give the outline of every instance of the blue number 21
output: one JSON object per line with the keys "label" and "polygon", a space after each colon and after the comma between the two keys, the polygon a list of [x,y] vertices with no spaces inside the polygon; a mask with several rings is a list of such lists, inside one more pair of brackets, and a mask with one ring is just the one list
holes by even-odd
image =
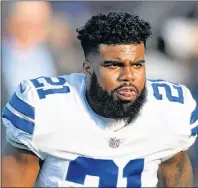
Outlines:
{"label": "blue number 21", "polygon": [[[113,160],[96,159],[83,157],[79,157],[74,160],[70,162],[67,173],[66,178],[66,180],[75,183],[84,185],[86,175],[95,176],[99,177],[99,187],[117,187],[118,175],[118,167],[114,162]],[[123,178],[127,178],[127,187],[137,187],[135,188],[141,187],[141,174],[143,170],[144,166],[144,159],[135,159],[137,160],[132,160],[124,167],[123,172]]]}
{"label": "blue number 21", "polygon": [[[57,93],[66,93],[70,92],[70,90],[68,86],[64,86],[64,85],[66,82],[66,80],[64,78],[60,77],[54,77],[55,81],[54,82],[51,78],[47,77],[38,77],[40,78],[32,79],[31,81],[36,89],[40,99],[42,99],[46,98],[46,95]],[[44,89],[44,82],[51,85],[52,86],[59,86],[59,88],[53,88],[53,87],[50,89]]]}
{"label": "blue number 21", "polygon": [[167,84],[163,83],[152,83],[152,85],[154,93],[153,92],[154,97],[158,100],[163,100],[163,96],[164,95],[160,94],[159,89],[160,87],[165,89],[167,99],[171,102],[177,102],[183,104],[184,102],[183,92],[181,87],[178,85],[173,85],[174,90],[177,92],[177,96],[173,96],[172,93],[171,87]]}

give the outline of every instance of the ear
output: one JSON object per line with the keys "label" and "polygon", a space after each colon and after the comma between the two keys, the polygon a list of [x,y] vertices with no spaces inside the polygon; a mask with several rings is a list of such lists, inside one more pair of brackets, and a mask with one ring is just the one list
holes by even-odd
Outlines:
{"label": "ear", "polygon": [[83,63],[83,70],[85,74],[89,77],[91,77],[93,73],[93,69],[91,63],[89,63],[89,62],[85,60]]}

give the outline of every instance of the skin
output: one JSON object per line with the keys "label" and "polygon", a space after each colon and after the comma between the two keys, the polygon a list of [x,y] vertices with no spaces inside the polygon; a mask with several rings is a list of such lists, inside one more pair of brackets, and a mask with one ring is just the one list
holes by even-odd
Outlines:
{"label": "skin", "polygon": [[[143,43],[135,45],[118,45],[114,46],[100,45],[100,52],[98,58],[96,56],[92,63],[86,61],[83,65],[84,71],[88,78],[88,88],[90,83],[91,75],[95,72],[101,87],[110,93],[126,81],[130,82],[141,92],[144,86],[145,78],[145,66],[143,62],[142,65],[137,64],[136,62],[144,59],[144,55],[145,51]],[[5,149],[4,154],[2,160],[2,187],[33,187],[40,170],[39,163],[39,158],[34,154],[30,152],[23,150],[17,149],[8,144]],[[180,152],[166,161],[161,164],[158,171],[158,180],[159,178],[158,187],[192,187],[193,183],[192,174],[192,169],[190,161],[186,152]],[[111,66],[113,65],[104,66],[104,61],[114,60],[119,61],[119,66]],[[120,97],[114,94],[115,99]],[[136,97],[135,95],[133,101]]]}
{"label": "skin", "polygon": [[193,173],[191,163],[188,156],[187,152],[180,152],[168,160],[162,163],[158,171],[158,187],[193,187]]}
{"label": "skin", "polygon": [[40,170],[39,163],[39,159],[36,155],[29,151],[19,149],[14,147],[7,143],[7,144],[3,152],[2,161],[2,187],[33,187]]}
{"label": "skin", "polygon": [[[83,65],[84,72],[88,77],[88,83],[87,87],[89,88],[90,80],[92,75],[94,71],[100,84],[100,86],[110,94],[117,88],[121,85],[126,82],[130,82],[141,92],[144,87],[146,74],[145,70],[145,66],[143,62],[144,58],[145,50],[144,45],[142,42],[141,44],[121,45],[106,45],[102,44],[99,48],[100,53],[98,58],[94,58],[92,62],[85,61]],[[105,65],[105,61],[114,61],[119,63],[119,65],[113,65],[110,63]],[[114,99],[117,99],[118,97],[114,91]],[[137,94],[133,99],[134,101],[137,97]],[[141,62],[138,65],[137,62]]]}

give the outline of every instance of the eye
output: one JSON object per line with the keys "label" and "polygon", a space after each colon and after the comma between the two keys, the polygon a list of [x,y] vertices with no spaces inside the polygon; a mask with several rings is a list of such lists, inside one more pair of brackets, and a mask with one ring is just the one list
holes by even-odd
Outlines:
{"label": "eye", "polygon": [[118,63],[113,63],[115,64],[111,64],[103,65],[106,67],[111,69],[115,69],[122,66],[122,65]]}
{"label": "eye", "polygon": [[135,63],[137,64],[133,64],[131,65],[135,68],[139,68],[143,66],[141,63]]}
{"label": "eye", "polygon": [[113,65],[109,65],[108,67],[113,69],[118,67],[118,65],[114,64]]}

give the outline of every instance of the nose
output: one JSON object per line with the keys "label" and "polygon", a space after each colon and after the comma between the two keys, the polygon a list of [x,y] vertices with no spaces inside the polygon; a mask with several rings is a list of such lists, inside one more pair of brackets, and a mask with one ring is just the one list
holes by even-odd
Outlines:
{"label": "nose", "polygon": [[124,82],[129,81],[127,82],[131,81],[130,82],[135,80],[134,76],[134,72],[133,72],[132,68],[127,66],[128,67],[123,67],[121,70],[120,75],[118,79],[120,80],[118,81],[126,81]]}

